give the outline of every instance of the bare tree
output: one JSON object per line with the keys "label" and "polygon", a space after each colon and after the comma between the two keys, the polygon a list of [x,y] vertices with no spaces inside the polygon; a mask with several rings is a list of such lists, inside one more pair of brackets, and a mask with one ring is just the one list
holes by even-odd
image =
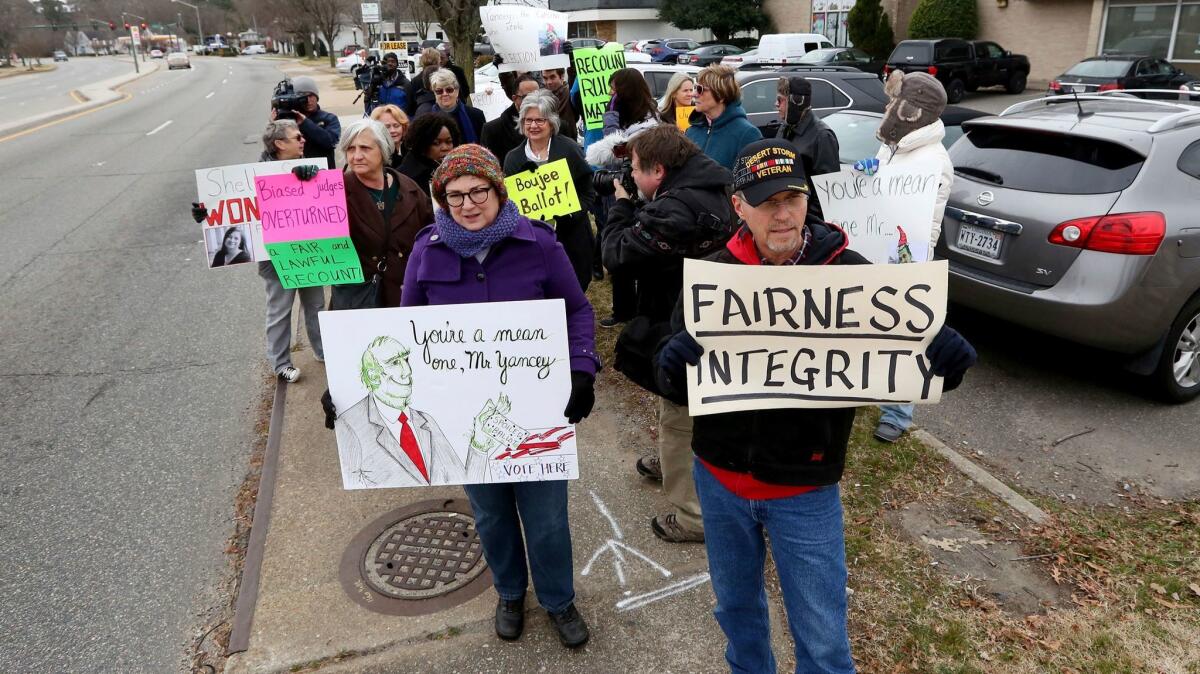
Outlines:
{"label": "bare tree", "polygon": [[331,67],[335,66],[334,40],[341,26],[347,22],[347,18],[351,16],[352,6],[350,0],[297,0],[291,4],[294,9],[307,17],[315,28],[325,40],[328,50],[329,63]]}
{"label": "bare tree", "polygon": [[480,32],[481,23],[479,7],[486,4],[488,0],[426,0],[449,38],[453,55],[456,61],[464,70],[470,85],[474,90],[474,43]]}
{"label": "bare tree", "polygon": [[401,33],[401,23],[410,23],[414,24],[420,40],[424,40],[428,34],[431,24],[437,19],[433,10],[425,0],[391,0],[388,4],[389,13],[393,16],[396,23],[396,32]]}

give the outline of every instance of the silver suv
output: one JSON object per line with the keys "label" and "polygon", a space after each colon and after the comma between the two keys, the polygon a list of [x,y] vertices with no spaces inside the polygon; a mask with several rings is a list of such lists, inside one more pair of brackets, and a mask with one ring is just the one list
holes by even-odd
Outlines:
{"label": "silver suv", "polygon": [[1185,102],[1143,100],[1120,95],[1052,96],[1015,105],[1000,115],[966,122],[966,135],[949,150],[956,174],[936,253],[950,260],[950,296],[954,301],[995,316],[1075,342],[1129,355],[1128,369],[1153,378],[1157,388],[1169,401],[1182,402],[1200,395],[1200,106]]}

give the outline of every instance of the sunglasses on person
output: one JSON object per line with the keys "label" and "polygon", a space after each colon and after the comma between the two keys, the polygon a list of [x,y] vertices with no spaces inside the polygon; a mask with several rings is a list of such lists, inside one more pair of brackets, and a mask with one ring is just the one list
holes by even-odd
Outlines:
{"label": "sunglasses on person", "polygon": [[450,207],[458,208],[464,205],[464,199],[469,198],[471,202],[477,205],[484,204],[488,199],[492,188],[491,186],[481,187],[474,188],[467,192],[446,192],[445,197],[447,202]]}
{"label": "sunglasses on person", "polygon": [[708,88],[700,84],[696,84],[694,87],[694,95],[699,96],[708,91],[711,93],[711,89]]}
{"label": "sunglasses on person", "polygon": [[451,87],[447,88],[438,88],[434,89],[434,93],[439,96],[454,93],[458,89],[455,87]]}

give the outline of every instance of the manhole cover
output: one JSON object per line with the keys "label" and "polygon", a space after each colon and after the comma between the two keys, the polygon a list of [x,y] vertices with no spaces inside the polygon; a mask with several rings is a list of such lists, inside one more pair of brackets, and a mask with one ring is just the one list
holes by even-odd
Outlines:
{"label": "manhole cover", "polygon": [[421,502],[379,517],[357,535],[343,556],[340,574],[343,586],[355,601],[374,611],[397,615],[417,615],[435,612],[464,602],[478,595],[492,583],[483,557],[481,543],[475,530],[473,516],[466,501],[458,499]]}

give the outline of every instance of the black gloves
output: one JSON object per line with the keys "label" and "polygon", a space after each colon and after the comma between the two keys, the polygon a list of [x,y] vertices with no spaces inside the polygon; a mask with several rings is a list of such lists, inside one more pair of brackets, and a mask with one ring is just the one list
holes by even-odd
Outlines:
{"label": "black gloves", "polygon": [[201,223],[207,218],[208,212],[203,203],[192,202],[192,216],[196,223]]}
{"label": "black gloves", "polygon": [[970,343],[955,330],[944,325],[926,349],[926,357],[929,359],[932,373],[945,379],[943,386],[944,391],[952,390],[960,384],[965,373],[977,360],[977,353]]}
{"label": "black gloves", "polygon": [[595,402],[594,383],[594,376],[582,371],[571,371],[572,387],[570,397],[563,413],[571,424],[575,424],[590,414]]}
{"label": "black gloves", "polygon": [[310,165],[301,165],[293,167],[291,171],[293,175],[302,181],[307,181],[312,179],[317,175],[318,169],[316,166]]}
{"label": "black gloves", "polygon": [[330,391],[327,389],[321,397],[321,402],[325,417],[325,427],[330,430],[334,430],[337,413],[331,397]]}
{"label": "black gloves", "polygon": [[666,374],[672,385],[682,390],[686,390],[686,365],[695,365],[699,363],[703,348],[688,332],[684,331],[674,335],[663,348],[659,355],[659,366]]}
{"label": "black gloves", "polygon": [[492,63],[497,66],[499,66],[503,63],[503,59],[500,53],[494,54]]}

